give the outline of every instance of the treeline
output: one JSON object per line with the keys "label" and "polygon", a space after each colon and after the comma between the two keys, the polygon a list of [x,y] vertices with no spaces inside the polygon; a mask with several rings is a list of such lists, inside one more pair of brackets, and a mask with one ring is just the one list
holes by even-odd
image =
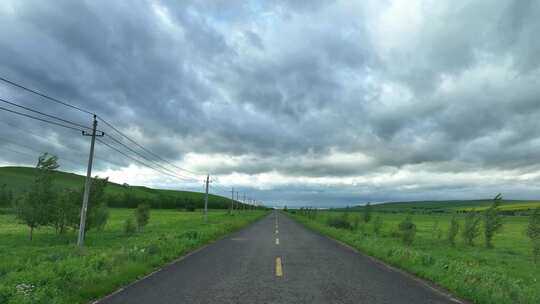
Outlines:
{"label": "treeline", "polygon": [[[150,205],[151,208],[156,209],[184,209],[188,211],[193,211],[204,207],[204,200],[202,194],[200,198],[184,197],[175,196],[171,195],[157,194],[153,196],[146,196],[136,195],[128,189],[126,192],[119,194],[112,194],[106,195],[106,199],[108,206],[118,208],[135,208],[142,203]],[[212,197],[209,197],[209,204],[211,204],[212,209],[229,209],[231,205],[231,201],[227,199],[216,199]],[[239,203],[235,202],[235,208]],[[240,208],[244,207],[242,203]]]}

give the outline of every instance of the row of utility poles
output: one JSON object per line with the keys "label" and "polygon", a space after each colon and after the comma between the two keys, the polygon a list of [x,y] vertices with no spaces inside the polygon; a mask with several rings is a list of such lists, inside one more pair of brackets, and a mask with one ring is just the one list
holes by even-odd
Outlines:
{"label": "row of utility poles", "polygon": [[[209,174],[208,174],[205,181],[205,185],[204,212],[204,221],[207,222],[208,204],[208,198],[209,190],[210,178]],[[257,206],[257,201],[253,199],[250,198],[246,198],[246,194],[244,193],[243,192],[242,209],[246,209],[246,205],[250,205],[251,209]],[[231,202],[230,211],[231,215],[235,208],[234,205],[235,200],[238,204],[239,202],[239,192],[234,190],[234,186],[231,190]],[[237,205],[236,209],[239,209],[238,205]],[[236,200],[235,199],[235,192],[236,194]]]}

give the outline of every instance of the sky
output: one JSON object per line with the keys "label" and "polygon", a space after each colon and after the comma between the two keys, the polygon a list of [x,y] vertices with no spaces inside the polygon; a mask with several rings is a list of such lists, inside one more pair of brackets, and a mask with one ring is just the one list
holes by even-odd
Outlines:
{"label": "sky", "polygon": [[[388,201],[490,198],[501,192],[508,199],[540,199],[540,2],[532,0],[486,0],[464,1],[437,0],[297,1],[274,0],[228,1],[72,1],[4,0],[0,2],[0,76],[98,114],[117,129],[168,163],[147,154],[100,121],[97,126],[107,134],[102,140],[114,146],[111,135],[167,169],[190,179],[181,179],[151,169],[97,142],[94,173],[117,182],[155,187],[201,191],[205,174],[211,174],[210,192],[229,196],[231,186],[270,206],[298,206],[329,207]],[[0,110],[0,165],[34,165],[41,150],[59,155],[62,170],[85,173],[90,139],[74,131]],[[1,82],[0,98],[90,127],[90,115],[52,102]],[[16,109],[2,102],[1,107]]]}

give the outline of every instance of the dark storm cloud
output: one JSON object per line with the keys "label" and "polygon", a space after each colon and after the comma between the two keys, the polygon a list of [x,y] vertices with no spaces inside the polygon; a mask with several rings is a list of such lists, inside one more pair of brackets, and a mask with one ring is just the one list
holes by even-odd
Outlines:
{"label": "dark storm cloud", "polygon": [[[1,75],[95,111],[160,155],[196,169],[226,176],[231,173],[254,175],[277,173],[287,182],[275,181],[276,191],[263,192],[271,200],[333,203],[488,195],[493,188],[505,186],[501,180],[487,182],[491,175],[510,173],[514,182],[526,174],[534,174],[539,158],[540,84],[540,43],[535,35],[540,31],[540,4],[534,1],[484,1],[458,5],[451,2],[419,3],[412,1],[402,8],[399,2],[293,1],[146,1],[136,2],[66,1],[7,1],[0,5],[0,41]],[[0,137],[27,144],[38,151],[50,151],[75,161],[65,167],[81,171],[88,139],[68,130],[61,130],[1,113]],[[18,90],[1,85],[0,96],[89,125],[89,116],[45,102]],[[97,169],[125,167],[133,162],[98,146],[98,155],[111,163],[97,162]],[[538,194],[531,176],[525,186],[508,185],[510,193]],[[34,162],[27,156],[7,151],[0,160],[14,164]],[[215,160],[186,164],[192,154],[207,156]],[[0,141],[0,147],[15,149],[8,141]],[[345,183],[339,182],[340,178],[355,180]]]}

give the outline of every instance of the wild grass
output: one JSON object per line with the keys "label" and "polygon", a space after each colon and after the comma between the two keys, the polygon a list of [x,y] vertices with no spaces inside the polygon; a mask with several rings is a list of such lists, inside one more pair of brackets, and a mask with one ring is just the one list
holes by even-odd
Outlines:
{"label": "wild grass", "polygon": [[[374,223],[365,224],[356,231],[347,229],[339,229],[328,226],[328,218],[339,216],[336,212],[319,212],[317,216],[306,217],[299,213],[291,214],[296,220],[317,231],[355,247],[362,252],[436,283],[458,296],[469,300],[474,303],[540,303],[540,267],[533,265],[531,252],[532,246],[525,233],[528,217],[504,216],[502,231],[493,237],[493,249],[484,248],[484,234],[477,237],[475,246],[469,246],[459,234],[454,248],[446,239],[451,215],[413,215],[412,220],[416,227],[416,235],[411,245],[407,246],[401,241],[397,226],[406,218],[407,214],[375,214],[381,217],[382,225],[378,234],[374,234]],[[463,228],[464,216],[458,216],[459,223]],[[440,231],[433,231],[434,226]]]}
{"label": "wild grass", "polygon": [[217,239],[250,223],[264,215],[265,211],[244,211],[229,215],[224,211],[213,211],[209,213],[207,225],[204,223],[202,214],[198,212],[182,212],[171,210],[152,210],[150,220],[142,232],[126,235],[123,230],[124,222],[134,214],[134,209],[111,209],[110,219],[103,232],[90,231],[87,236],[85,249],[81,252],[75,245],[77,236],[75,230],[62,235],[56,235],[51,228],[36,230],[33,242],[29,240],[27,227],[17,223],[13,215],[9,213],[0,213],[0,303],[18,304],[25,303],[85,303],[105,295],[124,285],[205,244]]}

